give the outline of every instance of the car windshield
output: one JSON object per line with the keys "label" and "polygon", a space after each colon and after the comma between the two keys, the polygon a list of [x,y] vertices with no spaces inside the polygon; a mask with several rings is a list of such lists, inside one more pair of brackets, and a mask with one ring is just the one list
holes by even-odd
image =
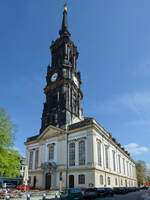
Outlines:
{"label": "car windshield", "polygon": [[80,193],[81,191],[80,190],[75,188],[71,188],[70,191],[70,193]]}
{"label": "car windshield", "polygon": [[98,191],[104,191],[104,188],[97,188]]}

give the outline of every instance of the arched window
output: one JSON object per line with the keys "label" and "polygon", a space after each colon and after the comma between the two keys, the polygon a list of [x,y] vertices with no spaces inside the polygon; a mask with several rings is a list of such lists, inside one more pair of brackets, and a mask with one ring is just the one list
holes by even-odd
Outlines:
{"label": "arched window", "polygon": [[103,181],[103,177],[104,176],[100,175],[100,184],[103,185],[104,184]]}
{"label": "arched window", "polygon": [[110,177],[108,177],[108,185],[110,185]]}
{"label": "arched window", "polygon": [[123,182],[121,178],[121,185],[123,185]]}
{"label": "arched window", "polygon": [[78,184],[85,184],[85,175],[82,174],[78,176]]}
{"label": "arched window", "polygon": [[116,177],[115,180],[115,185],[118,185],[118,182]]}
{"label": "arched window", "polygon": [[85,165],[85,141],[83,140],[79,142],[79,165]]}

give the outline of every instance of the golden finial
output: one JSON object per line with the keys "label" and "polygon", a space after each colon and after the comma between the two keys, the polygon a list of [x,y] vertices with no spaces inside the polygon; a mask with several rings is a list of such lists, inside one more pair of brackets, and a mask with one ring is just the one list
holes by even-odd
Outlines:
{"label": "golden finial", "polygon": [[64,7],[64,11],[67,12],[67,4],[65,2]]}

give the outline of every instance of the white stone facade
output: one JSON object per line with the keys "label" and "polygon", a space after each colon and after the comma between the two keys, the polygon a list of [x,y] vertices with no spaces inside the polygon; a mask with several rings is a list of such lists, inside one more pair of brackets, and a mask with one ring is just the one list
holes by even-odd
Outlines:
{"label": "white stone facade", "polygon": [[[136,171],[135,165],[134,161],[130,158],[129,154],[118,144],[112,136],[108,133],[93,119],[90,120],[93,122],[88,125],[71,130],[67,131],[62,130],[58,128],[51,126],[45,129],[43,133],[39,135],[34,139],[29,140],[25,143],[26,147],[26,161],[29,167],[29,162],[31,163],[30,156],[30,152],[33,152],[32,163],[32,168],[30,165],[29,169],[30,185],[39,188],[44,188],[48,187],[52,189],[59,189],[60,179],[61,174],[62,176],[62,187],[70,186],[82,188],[94,186],[95,187],[110,187],[137,186]],[[51,151],[51,156],[54,152],[53,160],[49,160],[49,147],[52,146]],[[74,166],[70,166],[70,158],[72,158],[72,163],[74,163]],[[79,142],[82,148],[79,151]],[[34,153],[38,150],[37,156],[36,153]],[[72,147],[72,150],[68,149]],[[85,141],[81,143],[81,141]]]}

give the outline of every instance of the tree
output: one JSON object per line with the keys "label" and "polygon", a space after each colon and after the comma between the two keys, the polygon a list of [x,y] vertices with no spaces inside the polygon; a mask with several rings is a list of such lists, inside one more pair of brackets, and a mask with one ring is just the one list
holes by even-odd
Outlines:
{"label": "tree", "polygon": [[17,132],[16,126],[17,125],[13,124],[10,118],[7,114],[4,108],[0,108],[0,176],[10,177],[15,177],[20,175],[19,168],[20,170],[21,162],[20,164],[21,157],[18,151],[14,149],[15,136],[16,130]]}
{"label": "tree", "polygon": [[136,170],[138,185],[141,186],[139,185],[144,185],[144,184],[146,180],[147,174],[146,175],[147,171],[147,167],[145,162],[141,160],[139,160],[138,162],[137,160],[136,166]]}

